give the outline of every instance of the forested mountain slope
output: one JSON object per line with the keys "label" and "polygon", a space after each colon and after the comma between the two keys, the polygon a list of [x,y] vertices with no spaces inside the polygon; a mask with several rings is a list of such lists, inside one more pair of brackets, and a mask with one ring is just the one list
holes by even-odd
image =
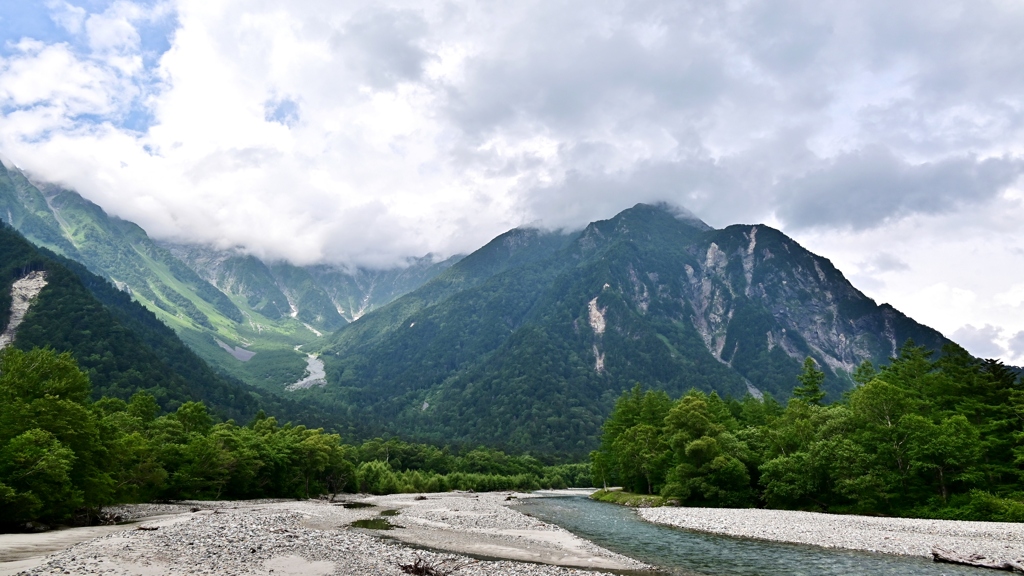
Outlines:
{"label": "forested mountain slope", "polygon": [[33,245],[7,225],[0,223],[0,325],[5,328],[10,318],[11,285],[31,272],[44,272],[46,283],[29,308],[15,334],[13,346],[25,350],[41,347],[70,352],[92,381],[94,397],[106,396],[127,399],[140,390],[150,391],[164,410],[172,411],[187,401],[204,401],[221,416],[246,421],[262,409],[302,422],[331,425],[333,421],[323,411],[295,401],[257,392],[241,382],[218,375],[179,339],[172,330],[129,296],[81,265]]}
{"label": "forested mountain slope", "polygon": [[581,454],[595,447],[599,427],[619,394],[637,382],[678,395],[691,388],[737,396],[767,392],[779,398],[788,398],[805,357],[812,356],[826,370],[828,393],[833,399],[853,384],[848,374],[864,359],[883,364],[908,337],[935,350],[947,341],[938,332],[917,323],[887,305],[880,306],[854,288],[828,260],[810,253],[780,232],[764,225],[736,225],[717,231],[689,215],[680,217],[661,207],[638,205],[609,220],[596,222],[574,235],[545,234],[532,230],[516,230],[502,235],[417,290],[341,329],[324,347],[329,386],[309,393],[367,418],[389,421],[394,429],[414,433],[425,440],[481,442],[521,449]]}

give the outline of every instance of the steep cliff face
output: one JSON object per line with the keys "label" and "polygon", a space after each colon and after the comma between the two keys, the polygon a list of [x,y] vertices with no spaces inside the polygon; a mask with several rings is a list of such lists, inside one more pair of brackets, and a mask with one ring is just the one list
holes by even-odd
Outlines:
{"label": "steep cliff face", "polygon": [[[733,226],[710,234],[703,242],[690,247],[701,266],[686,268],[689,303],[694,311],[692,321],[711,353],[721,361],[735,368],[748,379],[757,379],[756,363],[771,363],[770,357],[776,348],[795,361],[811,356],[842,380],[863,361],[885,362],[907,338],[937,349],[946,341],[938,332],[918,324],[887,305],[880,306],[851,285],[827,259],[814,255],[780,232],[765,226]],[[766,383],[777,394],[783,391]]]}

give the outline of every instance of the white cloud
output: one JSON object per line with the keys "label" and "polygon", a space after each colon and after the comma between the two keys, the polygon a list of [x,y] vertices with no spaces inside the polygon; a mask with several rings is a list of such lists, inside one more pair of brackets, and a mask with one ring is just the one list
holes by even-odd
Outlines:
{"label": "white cloud", "polygon": [[1019,307],[1024,305],[1024,283],[1012,285],[1007,291],[997,293],[994,297],[994,301],[999,304],[1012,307]]}
{"label": "white cloud", "polygon": [[[13,47],[17,50],[14,55],[0,60],[0,106],[22,112],[36,107],[39,117],[50,117],[50,110],[59,114],[60,121],[43,125],[47,130],[70,125],[72,117],[83,114],[107,114],[114,111],[125,87],[118,82],[116,76],[102,66],[77,58],[66,44],[47,45],[31,40],[23,40]],[[14,134],[8,129],[2,135],[6,137],[37,137],[39,132]]]}
{"label": "white cloud", "polygon": [[979,357],[992,358],[1006,355],[1006,349],[1000,344],[1002,329],[988,324],[980,328],[967,324],[956,330],[950,338]]}
{"label": "white cloud", "polygon": [[87,17],[87,13],[85,9],[71,4],[64,0],[47,0],[46,5],[51,12],[51,18],[59,25],[73,35],[79,34]]}
{"label": "white cloud", "polygon": [[[55,0],[46,5],[70,38],[63,43],[22,42],[0,61],[0,151],[43,177],[59,180],[157,236],[245,247],[255,254],[304,263],[323,260],[385,265],[410,255],[469,251],[508,228],[526,222],[571,229],[639,202],[664,200],[686,206],[713,225],[769,221],[834,261],[870,293],[951,335],[965,325],[1024,329],[1020,307],[1007,300],[1024,280],[1016,248],[1024,254],[1019,178],[1024,170],[1024,55],[1024,10],[1008,2],[955,2],[934,6],[866,0],[829,3],[581,2],[350,1],[181,0],[141,3],[117,0],[95,13]],[[166,34],[167,51],[152,54],[153,34]]]}
{"label": "white cloud", "polygon": [[1024,330],[1021,330],[1008,339],[1008,348],[1012,358],[1016,359],[1018,363],[1022,360],[1024,360]]}

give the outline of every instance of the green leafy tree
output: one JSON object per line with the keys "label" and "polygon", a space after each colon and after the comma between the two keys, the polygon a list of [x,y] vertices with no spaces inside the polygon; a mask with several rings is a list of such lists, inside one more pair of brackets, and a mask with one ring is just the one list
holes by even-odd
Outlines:
{"label": "green leafy tree", "polygon": [[38,429],[31,429],[11,439],[0,452],[0,500],[4,505],[4,513],[0,517],[10,522],[19,522],[39,517],[60,519],[68,516],[84,503],[84,494],[73,485],[71,474],[76,458],[73,451],[62,444],[49,432]]}
{"label": "green leafy tree", "polygon": [[[108,472],[108,452],[102,441],[96,415],[89,407],[90,382],[68,353],[59,354],[47,349],[37,349],[25,352],[10,347],[0,354],[0,450],[4,454],[0,483],[14,491],[13,498],[22,504],[9,508],[50,520],[63,520],[79,506],[94,508],[110,502],[114,495],[113,482]],[[0,511],[0,521],[18,521],[17,517],[7,517]]]}
{"label": "green leafy tree", "polygon": [[638,424],[623,431],[616,439],[612,446],[618,462],[618,473],[624,484],[629,485],[634,491],[639,488],[649,494],[654,493],[654,486],[658,479],[658,473],[664,465],[665,448],[658,429],[648,424]]}

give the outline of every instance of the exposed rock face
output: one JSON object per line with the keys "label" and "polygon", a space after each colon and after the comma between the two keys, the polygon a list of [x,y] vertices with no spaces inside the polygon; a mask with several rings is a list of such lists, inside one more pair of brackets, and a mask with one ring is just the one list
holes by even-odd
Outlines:
{"label": "exposed rock face", "polygon": [[33,301],[47,284],[45,271],[33,271],[13,283],[11,291],[12,302],[9,321],[7,327],[0,336],[0,349],[4,348],[13,342],[17,329],[21,324]]}
{"label": "exposed rock face", "polygon": [[[896,324],[906,328],[909,319],[888,306],[879,306],[852,286],[828,260],[812,254],[781,233],[764,226],[733,226],[713,234],[718,237],[697,251],[699,267],[685,266],[689,289],[686,299],[693,309],[691,321],[712,354],[721,361],[731,364],[742,346],[748,349],[755,343],[738,337],[733,329],[736,313],[744,307],[766,312],[762,346],[769,353],[778,346],[788,356],[798,360],[812,354],[834,371],[850,372],[864,360],[877,360],[893,354],[907,336],[905,329],[897,336]],[[749,314],[743,314],[742,323],[749,323]],[[933,341],[937,333],[929,331]]]}
{"label": "exposed rock face", "polygon": [[595,334],[599,336],[604,333],[606,326],[604,315],[605,310],[598,307],[598,298],[596,297],[590,301],[588,306],[589,312],[589,318],[590,324]]}

